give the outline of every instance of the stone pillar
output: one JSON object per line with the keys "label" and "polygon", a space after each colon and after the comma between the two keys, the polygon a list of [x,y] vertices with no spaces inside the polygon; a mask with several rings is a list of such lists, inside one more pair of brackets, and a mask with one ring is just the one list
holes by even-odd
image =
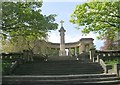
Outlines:
{"label": "stone pillar", "polygon": [[[65,33],[66,31],[63,27],[62,25],[60,31],[59,29],[60,35],[60,47],[59,56],[66,56],[65,47]],[[60,22],[63,23],[63,21]]]}
{"label": "stone pillar", "polygon": [[94,61],[95,53],[95,49],[92,49],[88,52],[90,52],[90,59],[93,63]]}
{"label": "stone pillar", "polygon": [[72,48],[68,48],[68,56],[73,56],[71,54],[71,50],[70,49]]}
{"label": "stone pillar", "polygon": [[79,45],[79,55],[81,52],[81,47]]}
{"label": "stone pillar", "polygon": [[100,63],[100,57],[101,56],[97,55],[97,62]]}
{"label": "stone pillar", "polygon": [[120,64],[115,64],[114,67],[114,72],[118,75],[116,76],[120,77]]}
{"label": "stone pillar", "polygon": [[81,42],[80,51],[78,52],[83,53],[81,52],[85,51],[85,45],[82,43]]}
{"label": "stone pillar", "polygon": [[75,47],[75,57],[77,54],[77,47]]}

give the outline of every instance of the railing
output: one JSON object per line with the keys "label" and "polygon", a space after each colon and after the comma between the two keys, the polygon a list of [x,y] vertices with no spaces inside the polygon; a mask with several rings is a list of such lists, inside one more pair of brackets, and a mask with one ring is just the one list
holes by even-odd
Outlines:
{"label": "railing", "polygon": [[18,61],[14,61],[16,62],[13,62],[10,68],[9,74],[12,74],[19,65]]}
{"label": "railing", "polygon": [[115,51],[113,50],[102,51],[98,51],[98,50],[94,52],[96,53],[94,54],[99,55],[100,58],[107,58],[111,59],[117,57],[119,58],[120,56],[120,51],[116,50]]}
{"label": "railing", "polygon": [[0,58],[3,60],[13,60],[22,59],[23,57],[23,53],[2,53]]}
{"label": "railing", "polygon": [[[11,65],[11,66],[9,66],[9,68],[6,70],[7,72],[5,72],[5,74],[11,74],[16,69],[16,67],[18,67],[20,64],[23,64],[27,62],[33,61],[33,56],[36,57],[38,56],[39,58],[38,60],[40,60],[40,59],[44,61],[44,60],[46,60],[46,58],[47,56],[44,56],[42,55],[43,57],[40,57],[40,55],[35,55],[35,54],[34,55],[32,51],[29,51],[29,50],[23,50],[23,52],[22,53],[2,53],[0,54],[0,59],[2,59],[3,61],[5,61],[5,65],[7,65],[6,63],[8,63],[9,62],[9,65]],[[8,72],[9,71],[9,72]]]}
{"label": "railing", "polygon": [[104,69],[104,73],[108,73],[111,68],[112,70],[112,65],[106,65],[104,61],[101,59],[100,58],[100,62],[99,62],[103,69]]}
{"label": "railing", "polygon": [[[90,59],[92,62],[96,62],[100,63],[100,64],[104,70],[105,73],[109,73],[109,69],[110,71],[112,68],[112,66],[110,65],[106,65],[104,61],[104,59],[107,60],[105,59],[110,59],[110,60],[115,58],[119,59],[118,58],[120,59],[120,51],[116,50],[117,51],[113,50],[101,51],[100,51],[93,49],[91,49],[90,52]],[[115,66],[114,64],[114,73],[116,73],[119,77],[120,75],[120,64],[116,64]]]}
{"label": "railing", "polygon": [[[21,64],[24,64],[26,62],[33,61],[33,60],[32,56],[33,58],[33,53],[31,51],[25,50],[21,53],[1,53],[0,59],[1,59],[6,62],[4,63],[5,67],[6,65],[8,66],[4,68],[6,68],[5,73],[2,74],[11,74],[16,68],[17,67]],[[9,62],[9,65],[6,64]],[[10,67],[10,65],[11,65],[11,66]]]}

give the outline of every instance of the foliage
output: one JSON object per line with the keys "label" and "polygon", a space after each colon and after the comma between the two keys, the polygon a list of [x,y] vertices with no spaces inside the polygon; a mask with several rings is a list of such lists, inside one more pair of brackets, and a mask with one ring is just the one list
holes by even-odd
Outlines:
{"label": "foliage", "polygon": [[114,60],[116,59],[112,60],[105,61],[106,64],[113,64],[111,65],[116,64],[120,63],[120,59],[118,59]]}
{"label": "foliage", "polygon": [[108,65],[112,65],[113,68],[115,64],[119,64],[120,63],[120,59],[114,59],[112,60],[105,60],[105,63]]}
{"label": "foliage", "polygon": [[78,24],[78,26],[85,26],[85,28],[81,31],[86,34],[86,33],[90,33],[91,31],[97,33],[99,33],[100,36],[97,38],[101,39],[105,39],[103,38],[105,37],[113,39],[116,33],[117,32],[119,31],[120,33],[120,1],[116,2],[90,2],[78,5],[76,7],[72,15],[71,16],[70,22],[72,22],[74,24]]}
{"label": "foliage", "polygon": [[3,60],[2,63],[2,73],[5,74],[9,73],[11,65],[12,65],[12,62],[11,61]]}
{"label": "foliage", "polygon": [[23,38],[21,42],[25,42],[22,44],[24,44],[28,43],[27,44],[30,50],[31,48],[30,44],[31,40],[32,42],[36,40],[45,38],[47,35],[47,33],[48,31],[57,29],[58,24],[54,22],[55,20],[55,16],[57,15],[48,15],[48,16],[41,14],[41,10],[40,7],[42,6],[42,2],[3,2],[2,5],[2,14],[3,12],[2,21],[2,29],[0,29],[1,31],[2,36],[3,34],[4,39],[8,39],[7,38],[11,40],[11,42],[16,43],[16,42],[20,42],[19,39],[20,38],[22,37]]}

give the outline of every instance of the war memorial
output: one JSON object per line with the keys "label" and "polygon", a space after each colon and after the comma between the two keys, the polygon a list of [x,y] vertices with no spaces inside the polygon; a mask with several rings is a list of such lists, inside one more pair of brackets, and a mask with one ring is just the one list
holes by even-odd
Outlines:
{"label": "war memorial", "polygon": [[[3,85],[120,85],[120,0],[62,0],[46,0],[51,3],[44,2],[45,0],[2,0],[0,13],[1,17],[0,32],[0,84]],[[49,32],[55,31],[57,29],[57,37],[60,41],[56,43],[52,43],[56,40],[54,39],[49,42],[50,38],[46,39],[49,37]],[[98,36],[94,38],[80,38],[79,34],[81,33],[88,34],[92,32],[98,35]],[[98,39],[94,44],[97,37],[101,40],[105,41],[103,46],[98,50],[99,44],[101,44]],[[74,36],[75,32],[75,37],[67,42],[67,33],[71,33],[68,37]],[[78,28],[82,32],[74,31],[73,32],[73,28]],[[75,39],[77,38],[79,39],[73,42],[73,39]],[[65,24],[63,20],[60,19],[65,19]],[[57,20],[61,20],[60,22]]]}
{"label": "war memorial", "polygon": [[[97,85],[95,84],[104,85],[119,85],[120,83],[120,78],[119,80],[120,72],[120,64],[115,64],[114,66],[110,65],[107,65],[105,62],[106,59],[119,59],[120,55],[120,51],[116,50],[115,52],[114,50],[108,51],[99,51],[94,48],[94,42],[93,44],[94,39],[90,38],[82,38],[78,41],[70,43],[65,43],[65,33],[66,31],[64,27],[63,26],[63,21],[61,21],[61,28],[60,28],[58,33],[60,34],[60,43],[55,43],[43,41],[43,46],[41,50],[42,54],[43,53],[47,55],[42,56],[42,61],[39,54],[34,54],[36,53],[27,50],[26,52],[25,50],[21,53],[11,53],[5,54],[7,53],[2,53],[1,58],[4,61],[2,62],[8,61],[10,62],[11,61],[12,63],[9,69],[6,68],[6,70],[2,75],[2,85],[27,85],[25,84],[34,85]],[[49,51],[52,50],[56,52],[58,53],[55,55],[49,55]],[[34,52],[38,53],[36,48]],[[69,49],[67,53],[65,49]],[[36,56],[40,58],[38,58],[36,60]],[[70,50],[72,49],[73,51]],[[3,65],[5,64],[4,62]]]}
{"label": "war memorial", "polygon": [[[75,57],[71,57],[72,55],[76,56],[74,55],[81,54],[83,52],[88,52],[90,48],[90,47],[94,45],[93,42],[94,39],[90,38],[83,38],[76,42],[69,43],[65,43],[65,34],[66,30],[64,29],[63,24],[64,21],[61,21],[61,27],[59,31],[60,35],[60,43],[53,43],[49,42],[47,43],[48,45],[48,49],[52,49],[60,51],[59,52],[59,56],[57,57],[51,56],[47,59],[50,60],[51,59],[52,60],[56,60],[54,59],[58,60],[62,60],[71,59],[72,61],[72,59],[76,60],[76,58]],[[71,49],[74,49],[74,51],[72,54]],[[67,49],[68,49],[68,53],[64,50]]]}

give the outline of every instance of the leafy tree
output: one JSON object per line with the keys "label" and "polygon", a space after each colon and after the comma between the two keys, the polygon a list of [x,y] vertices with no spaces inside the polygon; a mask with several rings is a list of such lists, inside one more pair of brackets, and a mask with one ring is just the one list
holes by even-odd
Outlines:
{"label": "leafy tree", "polygon": [[[119,39],[118,41],[118,36],[117,36],[113,38],[115,39],[114,40],[110,38],[105,37],[104,39],[104,41],[105,39],[104,44],[101,48],[101,50],[119,50],[120,46],[118,45],[119,43],[118,44]],[[115,34],[117,35],[119,34]],[[112,36],[112,35],[111,34],[111,36]]]}
{"label": "leafy tree", "polygon": [[19,39],[18,38],[22,37],[24,45],[25,44],[27,44],[29,49],[33,49],[34,46],[33,45],[32,48],[30,43],[38,39],[42,39],[46,37],[48,31],[57,29],[58,24],[54,22],[55,20],[55,16],[57,15],[48,15],[48,16],[41,14],[41,9],[40,9],[42,5],[42,2],[3,2],[2,5],[2,29],[0,28],[1,33],[4,37],[4,39],[10,39],[13,43],[17,43]]}
{"label": "leafy tree", "polygon": [[79,5],[77,5],[72,15],[71,16],[70,22],[72,22],[74,24],[78,24],[78,26],[85,26],[85,28],[81,31],[86,34],[92,32],[99,33],[100,36],[97,38],[102,39],[104,39],[104,37],[111,38],[109,39],[114,39],[114,37],[116,33],[116,32],[120,32],[120,1],[116,2],[90,2]]}
{"label": "leafy tree", "polygon": [[111,50],[113,46],[111,46],[113,42],[112,40],[105,38],[107,39],[103,39],[106,40],[104,42],[104,46],[101,47],[101,50]]}

